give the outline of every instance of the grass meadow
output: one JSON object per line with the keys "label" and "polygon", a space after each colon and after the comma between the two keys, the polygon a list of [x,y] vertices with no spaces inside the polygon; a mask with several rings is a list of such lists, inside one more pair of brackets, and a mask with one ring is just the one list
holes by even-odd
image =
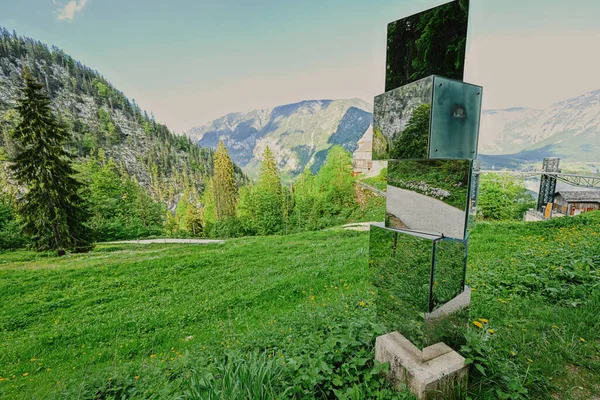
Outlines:
{"label": "grass meadow", "polygon": [[[228,240],[224,245],[98,245],[92,253],[62,257],[25,251],[0,253],[0,399],[249,398],[286,398],[409,399],[410,395],[392,391],[381,374],[387,366],[373,364],[373,338],[383,333],[376,325],[374,296],[367,277],[368,233],[335,229],[277,237],[257,237]],[[600,212],[537,223],[480,223],[471,235],[468,281],[474,290],[466,345],[460,351],[472,365],[468,393],[471,399],[524,398],[591,399],[600,395]],[[245,382],[254,389],[239,388],[235,382]]]}

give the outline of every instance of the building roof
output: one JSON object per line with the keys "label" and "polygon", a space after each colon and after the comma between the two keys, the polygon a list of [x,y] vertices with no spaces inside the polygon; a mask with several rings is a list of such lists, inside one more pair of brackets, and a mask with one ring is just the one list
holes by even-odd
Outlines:
{"label": "building roof", "polygon": [[557,191],[556,195],[560,195],[565,201],[570,202],[600,202],[600,190],[580,191],[572,191],[562,190],[558,192]]}

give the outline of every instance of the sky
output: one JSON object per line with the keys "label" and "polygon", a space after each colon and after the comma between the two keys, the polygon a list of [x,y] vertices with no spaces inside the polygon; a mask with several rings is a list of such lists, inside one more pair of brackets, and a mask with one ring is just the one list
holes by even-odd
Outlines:
{"label": "sky", "polygon": [[[305,0],[301,1],[261,0],[0,0],[0,26],[62,49],[76,59],[98,71],[118,89],[179,133],[230,112],[269,107],[311,99],[361,98],[370,102],[384,90],[386,26],[389,22],[440,4],[447,0]],[[600,88],[600,54],[597,50],[600,46],[600,1],[594,0],[472,0],[465,81],[484,86],[483,108],[491,109],[521,106],[539,108]]]}

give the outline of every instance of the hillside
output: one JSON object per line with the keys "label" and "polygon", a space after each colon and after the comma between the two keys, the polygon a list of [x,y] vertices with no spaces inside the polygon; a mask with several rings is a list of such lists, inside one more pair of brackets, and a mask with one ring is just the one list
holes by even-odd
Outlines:
{"label": "hillside", "polygon": [[[376,394],[387,387],[382,378],[371,374],[374,337],[382,333],[375,326],[375,295],[368,278],[368,232],[352,232],[336,229],[283,236],[232,239],[221,245],[101,245],[90,254],[59,258],[25,251],[0,253],[0,290],[5,301],[0,309],[0,329],[4,334],[0,356],[0,398],[20,399],[121,398],[178,398],[195,383],[217,370],[227,355],[235,364],[255,351],[269,354],[265,358],[279,360],[281,379],[272,380],[282,398],[336,398],[333,392],[359,385],[353,398],[407,399]],[[471,324],[467,334],[469,345],[461,350],[464,356],[476,360],[469,377],[469,394],[472,399],[591,399],[600,395],[599,327],[599,276],[600,213],[592,213],[542,222],[481,223],[472,233],[469,252],[468,283],[473,289],[471,320],[485,319],[485,330]],[[157,271],[170,278],[157,280]]]}
{"label": "hillside", "polygon": [[[129,174],[133,176],[157,198],[172,208],[181,191],[184,179],[194,183],[201,192],[206,178],[212,172],[212,150],[201,148],[187,138],[173,134],[166,126],[157,122],[97,72],[75,60],[58,48],[48,46],[32,39],[17,36],[2,28],[0,32],[0,152],[11,154],[13,147],[8,133],[19,117],[12,110],[23,84],[22,69],[26,65],[35,77],[43,84],[51,99],[54,111],[63,124],[72,134],[70,149],[80,160],[102,152],[108,158],[112,158]],[[244,179],[240,169],[236,168],[238,179]]]}
{"label": "hillside", "polygon": [[483,155],[495,154],[487,159],[490,164],[496,162],[498,166],[508,166],[530,161],[540,161],[543,157],[556,156],[569,163],[581,163],[600,162],[600,96],[600,90],[595,90],[577,97],[558,102],[543,110],[524,108],[515,108],[500,110],[485,110],[482,114],[479,152]]}
{"label": "hillside", "polygon": [[285,105],[267,109],[251,110],[244,113],[231,113],[201,126],[190,129],[186,134],[203,147],[215,148],[221,138],[229,150],[233,160],[249,174],[255,176],[258,170],[258,160],[267,145],[273,150],[280,168],[287,176],[293,176],[302,172],[308,165],[313,173],[318,171],[325,160],[328,149],[336,144],[340,144],[350,151],[355,151],[357,143],[372,122],[371,105],[359,99],[347,100],[314,100]]}

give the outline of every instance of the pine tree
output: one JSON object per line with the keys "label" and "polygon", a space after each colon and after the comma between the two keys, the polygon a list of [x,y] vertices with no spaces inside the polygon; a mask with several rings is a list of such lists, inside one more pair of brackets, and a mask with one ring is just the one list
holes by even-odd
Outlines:
{"label": "pine tree", "polygon": [[89,249],[89,232],[84,224],[86,216],[81,206],[83,202],[78,193],[80,183],[73,177],[74,173],[71,163],[72,156],[66,151],[65,146],[68,141],[68,134],[59,126],[51,112],[49,98],[43,91],[43,86],[35,81],[28,70],[24,69],[25,88],[16,108],[22,119],[13,132],[13,139],[19,148],[18,154],[14,157],[12,170],[18,183],[26,188],[26,192],[20,200],[18,210],[23,222],[22,231],[30,239],[33,246],[39,250],[56,249],[61,256],[65,250],[82,250]]}
{"label": "pine tree", "polygon": [[213,185],[215,204],[216,216],[217,220],[221,221],[236,215],[237,191],[234,175],[233,165],[229,156],[226,148],[222,141],[219,141],[218,147],[214,155],[214,172]]}
{"label": "pine tree", "polygon": [[206,183],[206,187],[204,192],[202,196],[203,210],[203,218],[202,223],[205,233],[208,234],[212,225],[216,222],[215,198],[214,193],[214,187],[213,180],[209,179]]}
{"label": "pine tree", "polygon": [[253,192],[254,215],[257,232],[262,235],[281,233],[283,226],[283,214],[282,187],[275,159],[270,149],[267,146],[263,154],[258,182]]}
{"label": "pine tree", "polygon": [[324,213],[330,216],[339,216],[344,217],[350,214],[356,205],[355,194],[355,178],[353,177],[352,160],[351,154],[342,147],[335,145],[329,151],[325,163],[315,178],[317,183],[322,204],[321,206]]}

